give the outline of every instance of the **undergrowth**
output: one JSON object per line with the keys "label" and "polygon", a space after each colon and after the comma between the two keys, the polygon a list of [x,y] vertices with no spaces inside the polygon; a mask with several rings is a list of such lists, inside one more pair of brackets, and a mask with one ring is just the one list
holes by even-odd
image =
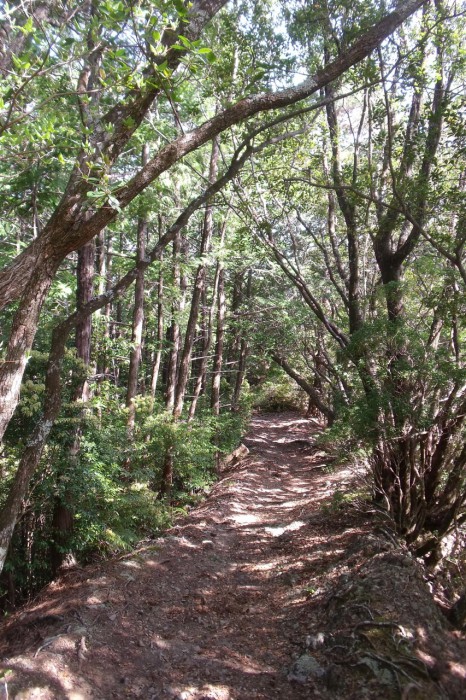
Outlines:
{"label": "undergrowth", "polygon": [[[33,478],[14,534],[4,572],[0,580],[0,597],[4,608],[10,608],[28,599],[63,569],[57,569],[57,560],[63,566],[76,561],[81,564],[130,550],[141,539],[155,537],[171,525],[176,517],[201,500],[216,477],[215,468],[217,453],[228,453],[238,445],[248,415],[247,410],[213,417],[208,409],[201,411],[192,422],[174,422],[160,405],[151,406],[145,399],[137,404],[137,420],[132,439],[128,439],[126,409],[121,407],[118,396],[106,386],[86,405],[67,404],[53,429],[36,474]],[[22,444],[17,435],[27,433],[40,405],[32,396],[34,387],[27,387],[22,407],[15,418],[1,465],[3,479],[0,485],[0,502],[5,498],[21,454]],[[171,497],[162,499],[159,492],[164,458],[169,446],[174,450],[174,477]]]}

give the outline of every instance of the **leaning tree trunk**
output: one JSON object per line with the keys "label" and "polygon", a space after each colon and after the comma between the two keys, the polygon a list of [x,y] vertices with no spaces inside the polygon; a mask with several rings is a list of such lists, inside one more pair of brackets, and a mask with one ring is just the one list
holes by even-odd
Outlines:
{"label": "leaning tree trunk", "polygon": [[58,264],[47,267],[38,267],[32,275],[14,317],[4,361],[0,365],[0,443],[19,401],[19,392],[30,349],[31,349],[38,325],[39,315],[55,274]]}
{"label": "leaning tree trunk", "polygon": [[278,353],[272,353],[272,358],[286,373],[292,379],[305,391],[313,405],[324,415],[327,420],[328,425],[331,426],[335,418],[334,411],[325,402],[317,389],[291,366],[284,357],[283,357]]}
{"label": "leaning tree trunk", "polygon": [[2,571],[13,532],[17,522],[30,480],[39,463],[44,446],[61,408],[61,372],[66,343],[72,325],[64,323],[53,330],[51,348],[45,378],[45,393],[43,413],[27,441],[11,487],[8,494],[7,499],[0,512],[0,572]]}

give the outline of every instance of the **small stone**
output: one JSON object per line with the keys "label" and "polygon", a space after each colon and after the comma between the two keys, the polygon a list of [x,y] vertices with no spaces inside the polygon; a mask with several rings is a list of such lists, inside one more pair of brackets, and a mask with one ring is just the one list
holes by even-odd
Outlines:
{"label": "small stone", "polygon": [[305,654],[297,659],[287,676],[288,680],[300,683],[305,683],[310,676],[317,678],[322,678],[326,673],[325,669],[319,664],[315,658],[308,654]]}
{"label": "small stone", "polygon": [[214,544],[212,540],[202,540],[202,545],[207,549],[212,549],[214,546]]}

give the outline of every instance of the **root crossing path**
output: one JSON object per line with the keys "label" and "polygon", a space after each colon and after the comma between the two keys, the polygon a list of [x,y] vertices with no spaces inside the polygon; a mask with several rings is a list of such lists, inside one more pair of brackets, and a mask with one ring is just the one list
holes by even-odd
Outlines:
{"label": "root crossing path", "polygon": [[325,473],[325,456],[313,446],[313,423],[293,413],[257,416],[245,441],[251,453],[240,464],[231,467],[214,487],[209,497],[160,539],[147,543],[126,557],[70,573],[47,588],[39,598],[14,621],[3,683],[10,698],[68,698],[72,700],[123,698],[206,700],[298,699],[320,697],[316,678],[311,684],[297,681],[289,671],[303,650],[308,625],[311,572],[327,554],[326,534],[321,523],[322,504],[346,475]]}

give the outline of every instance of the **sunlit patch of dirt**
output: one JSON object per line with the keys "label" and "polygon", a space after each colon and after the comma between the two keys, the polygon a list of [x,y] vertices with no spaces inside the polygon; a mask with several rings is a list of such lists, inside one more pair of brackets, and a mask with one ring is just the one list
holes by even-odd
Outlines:
{"label": "sunlit patch of dirt", "polygon": [[2,628],[3,675],[0,679],[0,696],[22,700],[64,698],[75,700],[125,698],[196,700],[222,700],[401,697],[411,700],[417,697],[462,697],[455,694],[464,676],[464,646],[444,626],[423,587],[422,573],[414,561],[402,565],[398,547],[382,534],[375,534],[375,516],[339,502],[334,492],[357,490],[359,475],[349,468],[328,469],[328,458],[313,445],[318,428],[312,421],[290,413],[256,416],[245,442],[251,454],[237,465],[229,466],[206,500],[160,538],[145,542],[125,557],[69,573],[45,589],[35,602],[13,616]]}

